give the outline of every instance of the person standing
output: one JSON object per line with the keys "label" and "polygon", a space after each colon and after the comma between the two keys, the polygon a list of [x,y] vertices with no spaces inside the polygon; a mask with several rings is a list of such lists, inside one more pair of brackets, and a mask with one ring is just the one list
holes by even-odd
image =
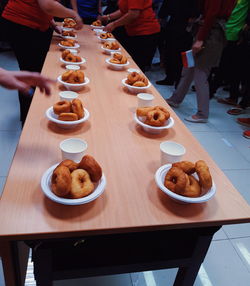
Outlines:
{"label": "person standing", "polygon": [[96,20],[98,16],[102,14],[101,0],[71,0],[72,8],[80,15],[82,19],[85,24],[91,24]]}

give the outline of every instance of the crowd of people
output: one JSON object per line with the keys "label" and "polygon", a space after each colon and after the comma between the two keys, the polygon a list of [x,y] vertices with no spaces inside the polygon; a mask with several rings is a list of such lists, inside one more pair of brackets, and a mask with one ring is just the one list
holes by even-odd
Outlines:
{"label": "crowd of people", "polygon": [[[45,0],[7,0],[1,1],[0,34],[0,40],[4,40],[9,43],[16,56],[21,72],[10,72],[0,69],[0,84],[8,88],[15,88],[19,90],[21,120],[24,124],[32,98],[32,87],[37,86],[49,95],[49,85],[52,81],[40,75],[41,70],[49,47],[53,31],[61,33],[61,28],[56,23],[54,19],[73,18],[76,23],[76,29],[81,29],[83,24],[90,24],[98,18],[105,26],[105,31],[112,32],[130,54],[141,70],[145,72],[150,67],[157,48],[160,53],[161,65],[165,71],[165,78],[155,82],[160,85],[174,85],[175,89],[171,97],[166,100],[171,107],[178,108],[184,99],[192,84],[196,92],[197,106],[197,112],[184,119],[190,122],[197,123],[207,123],[209,116],[209,101],[221,86],[228,89],[230,96],[217,100],[221,104],[226,104],[234,106],[227,111],[232,115],[243,114],[250,105],[250,10],[250,0],[109,0],[105,1],[105,10],[101,0],[73,0],[67,1]],[[182,65],[181,53],[192,50],[194,65],[190,67]],[[238,118],[236,122],[250,127],[250,118]],[[250,139],[250,131],[245,131],[243,135]],[[8,74],[9,79],[7,83],[3,74]]]}

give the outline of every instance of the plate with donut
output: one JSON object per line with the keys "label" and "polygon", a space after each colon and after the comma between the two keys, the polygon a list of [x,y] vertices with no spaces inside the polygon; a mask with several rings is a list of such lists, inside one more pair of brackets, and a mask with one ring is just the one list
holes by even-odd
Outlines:
{"label": "plate with donut", "polygon": [[46,197],[57,203],[68,205],[79,205],[88,203],[94,200],[100,196],[104,192],[106,185],[106,178],[102,171],[101,167],[98,163],[93,157],[89,155],[85,155],[79,163],[67,159],[58,164],[55,164],[45,171],[41,179],[41,186],[42,190]]}
{"label": "plate with donut", "polygon": [[104,27],[102,24],[101,20],[97,20],[93,22],[92,23],[90,26],[92,29],[103,29]]}
{"label": "plate with donut", "polygon": [[71,64],[76,65],[80,65],[86,63],[86,59],[83,58],[79,56],[74,52],[71,51],[73,50],[66,49],[62,52],[61,56],[60,61],[66,65]]}
{"label": "plate with donut", "polygon": [[134,118],[135,122],[141,126],[146,132],[153,134],[158,134],[164,130],[171,128],[174,124],[174,120],[170,115],[170,114],[167,109],[161,106],[153,106],[151,107],[147,107],[137,108],[135,115],[134,113]]}
{"label": "plate with donut", "polygon": [[190,203],[203,203],[208,201],[215,195],[216,191],[216,187],[211,175],[208,167],[205,161],[201,160],[194,163],[189,161],[184,161],[178,162],[171,164],[167,164],[162,166],[156,171],[155,176],[155,180],[158,187],[166,194],[172,199],[177,202],[185,204]]}
{"label": "plate with donut", "polygon": [[145,76],[141,74],[136,72],[133,72],[128,74],[127,78],[124,78],[122,81],[122,85],[126,87],[131,93],[136,94],[146,91],[151,85],[151,84]]}
{"label": "plate with donut", "polygon": [[62,41],[59,42],[61,43],[58,43],[58,46],[64,49],[73,48],[71,49],[76,49],[80,47],[80,46],[78,43],[77,44],[75,40],[71,39],[66,39]]}
{"label": "plate with donut", "polygon": [[109,42],[105,42],[101,47],[101,48],[105,53],[109,55],[114,52],[119,51],[121,50],[118,43],[115,41],[111,41]]}
{"label": "plate with donut", "polygon": [[80,90],[91,81],[86,77],[83,71],[79,70],[67,70],[67,71],[57,78],[58,82],[62,84],[69,90],[76,91]]}

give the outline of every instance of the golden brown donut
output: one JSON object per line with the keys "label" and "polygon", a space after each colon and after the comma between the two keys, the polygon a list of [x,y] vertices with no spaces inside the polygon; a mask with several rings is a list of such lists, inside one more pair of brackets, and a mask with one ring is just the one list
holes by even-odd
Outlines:
{"label": "golden brown donut", "polygon": [[70,112],[66,113],[60,113],[58,117],[58,120],[65,121],[74,121],[78,120],[78,118],[77,114]]}
{"label": "golden brown donut", "polygon": [[62,165],[68,168],[70,172],[72,172],[78,168],[78,164],[71,160],[67,159],[65,160],[64,160],[57,166],[62,166]]}
{"label": "golden brown donut", "polygon": [[68,81],[70,76],[72,75],[73,71],[74,70],[69,70],[65,72],[62,74],[62,81],[67,82]]}
{"label": "golden brown donut", "polygon": [[109,31],[107,34],[106,32],[107,38],[113,38],[113,36]]}
{"label": "golden brown donut", "polygon": [[139,81],[143,82],[145,85],[146,87],[148,84],[148,79],[144,76],[139,74]]}
{"label": "golden brown donut", "polygon": [[84,73],[82,71],[78,70],[76,71],[70,70],[63,73],[62,78],[62,80],[68,83],[76,84],[83,83],[84,81]]}
{"label": "golden brown donut", "polygon": [[189,161],[180,161],[182,162],[177,162],[172,164],[173,167],[177,167],[183,170],[186,174],[190,175],[194,173],[196,171],[195,168],[195,164]]}
{"label": "golden brown donut", "polygon": [[112,49],[112,43],[108,42],[105,42],[103,45],[104,48],[107,49]]}
{"label": "golden brown donut", "polygon": [[135,82],[134,82],[132,86],[139,87],[144,87],[147,85],[142,81],[137,81]]}
{"label": "golden brown donut", "polygon": [[67,49],[63,51],[61,56],[62,58],[63,59],[64,59],[68,56],[67,55],[71,54],[69,50],[67,50]]}
{"label": "golden brown donut", "polygon": [[141,116],[147,116],[148,112],[154,110],[154,107],[143,107],[141,108],[137,108],[136,112],[137,116],[143,117]]}
{"label": "golden brown donut", "polygon": [[166,117],[164,113],[160,110],[151,110],[153,111],[149,111],[146,116],[145,124],[147,124],[151,126],[154,126],[159,127],[164,125],[166,121]]}
{"label": "golden brown donut", "polygon": [[188,176],[189,180],[189,184],[188,185],[185,189],[185,190],[182,194],[183,196],[190,197],[199,197],[201,194],[201,188],[198,181],[192,176],[190,176],[192,175]]}
{"label": "golden brown donut", "polygon": [[108,37],[107,33],[102,33],[99,35],[101,39],[107,39]]}
{"label": "golden brown donut", "polygon": [[62,165],[61,166],[57,166],[53,172],[51,180],[51,188],[53,193],[60,197],[64,197],[69,194],[69,193],[71,189],[71,175],[69,170],[70,169]]}
{"label": "golden brown donut", "polygon": [[63,30],[62,35],[65,36],[75,37],[75,35],[76,35],[74,31],[64,31]]}
{"label": "golden brown donut", "polygon": [[137,72],[134,72],[130,73],[127,77],[127,83],[131,85],[133,85],[135,82],[139,81],[140,77],[138,73]]}
{"label": "golden brown donut", "polygon": [[119,48],[119,44],[116,42],[111,42],[111,49],[114,50],[118,50]]}
{"label": "golden brown donut", "polygon": [[114,53],[113,56],[113,58],[119,60],[120,61],[122,59],[122,55],[119,53]]}
{"label": "golden brown donut", "polygon": [[84,115],[84,111],[83,106],[81,100],[78,99],[74,99],[73,101],[72,99],[71,106],[73,113],[74,113],[78,116],[78,120],[79,119],[83,118]]}
{"label": "golden brown donut", "polygon": [[175,193],[180,194],[182,195],[184,192],[189,183],[189,179],[187,174],[186,174],[180,169],[176,167],[172,167],[167,173],[165,177],[164,183],[165,187]]}
{"label": "golden brown donut", "polygon": [[212,185],[212,178],[209,169],[207,165],[204,160],[200,160],[196,162],[195,167],[197,174],[198,175],[200,184],[202,188],[206,191],[210,189],[211,189]]}
{"label": "golden brown donut", "polygon": [[110,62],[116,64],[120,64],[120,60],[112,58],[111,57]]}
{"label": "golden brown donut", "polygon": [[123,54],[121,59],[120,60],[121,65],[122,64],[126,64],[127,63],[127,59]]}
{"label": "golden brown donut", "polygon": [[69,101],[63,100],[65,101],[60,101],[54,104],[53,106],[53,110],[55,114],[60,115],[62,113],[66,113],[71,111],[71,105]]}
{"label": "golden brown donut", "polygon": [[102,22],[99,20],[97,20],[93,22],[92,25],[95,26],[102,26]]}
{"label": "golden brown donut", "polygon": [[83,197],[87,196],[92,193],[94,189],[94,185],[91,181],[88,172],[82,169],[75,169],[71,174],[72,181],[71,186],[70,197],[74,199],[82,198]]}
{"label": "golden brown donut", "polygon": [[85,155],[80,162],[78,166],[78,168],[86,170],[89,174],[92,181],[94,182],[98,182],[102,176],[102,170],[100,166],[96,160],[91,156],[89,155]]}
{"label": "golden brown donut", "polygon": [[61,44],[61,45],[69,47],[71,47],[75,46],[75,40],[71,39],[68,39],[60,42]]}
{"label": "golden brown donut", "polygon": [[168,120],[170,118],[170,114],[166,108],[159,106],[155,106],[156,111],[157,110],[160,110],[165,113],[166,118],[164,119]]}

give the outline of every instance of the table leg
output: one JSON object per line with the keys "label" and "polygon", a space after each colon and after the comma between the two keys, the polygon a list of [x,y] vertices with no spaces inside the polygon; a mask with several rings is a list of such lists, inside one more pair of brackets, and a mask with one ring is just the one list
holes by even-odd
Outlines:
{"label": "table leg", "polygon": [[1,246],[0,253],[1,255],[3,268],[5,283],[6,286],[12,286],[16,284],[15,281],[15,264],[12,259],[12,256],[11,245],[10,241],[1,241]]}

